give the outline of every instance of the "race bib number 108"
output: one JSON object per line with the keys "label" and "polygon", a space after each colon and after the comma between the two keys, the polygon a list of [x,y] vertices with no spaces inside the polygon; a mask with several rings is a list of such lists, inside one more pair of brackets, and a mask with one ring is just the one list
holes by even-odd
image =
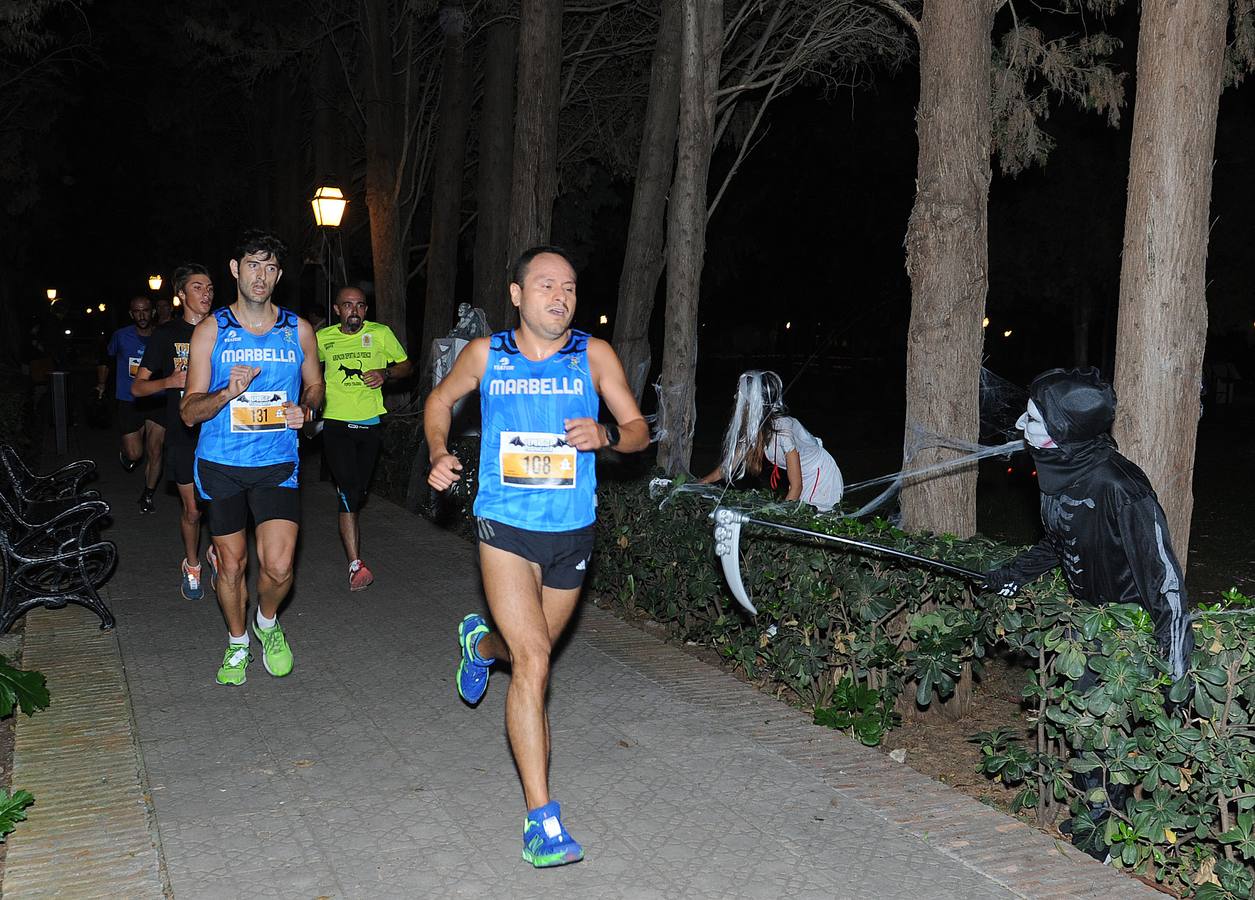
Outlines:
{"label": "race bib number 108", "polygon": [[265,392],[245,392],[230,402],[231,432],[256,432],[279,431],[287,428],[284,416],[284,404],[287,400],[286,391],[267,391]]}
{"label": "race bib number 108", "polygon": [[547,433],[501,432],[500,460],[501,483],[506,486],[551,489],[575,488],[577,449],[566,442],[565,435]]}

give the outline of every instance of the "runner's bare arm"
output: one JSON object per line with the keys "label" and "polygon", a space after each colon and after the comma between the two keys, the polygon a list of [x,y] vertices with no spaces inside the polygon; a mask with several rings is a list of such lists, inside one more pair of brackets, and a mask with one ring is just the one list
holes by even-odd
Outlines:
{"label": "runner's bare arm", "polygon": [[298,319],[298,335],[303,354],[301,372],[303,386],[300,405],[306,409],[304,420],[309,420],[323,408],[325,397],[325,384],[322,365],[318,359],[317,344],[312,326],[304,319]]}
{"label": "runner's bare arm", "polygon": [[212,364],[211,357],[217,331],[217,320],[212,316],[208,316],[195,328],[190,346],[188,372],[184,397],[180,404],[180,415],[185,424],[190,427],[212,418],[234,397],[244,390],[243,386],[235,394],[229,393],[236,385],[235,369],[246,369],[252,372],[252,367],[240,366],[233,367],[231,383],[213,394],[208,393]]}
{"label": "runner's bare arm", "polygon": [[[613,416],[620,430],[620,439],[612,448],[621,453],[639,452],[649,445],[649,430],[627,381],[622,365],[610,344],[602,339],[590,338],[587,352],[591,374],[595,389]],[[609,446],[609,439],[604,426],[593,423],[597,434],[597,443],[593,448]],[[568,427],[568,435],[572,435],[572,429]],[[578,441],[582,435],[574,435]]]}
{"label": "runner's bare arm", "polygon": [[145,397],[155,394],[164,389],[164,385],[160,383],[165,379],[153,379],[153,371],[141,366],[134,377],[131,386],[133,396],[138,398]]}
{"label": "runner's bare arm", "polygon": [[168,389],[181,389],[185,387],[187,373],[185,369],[178,369],[165,378],[155,379],[152,371],[142,365],[138,370],[132,382],[132,394],[137,397],[145,397],[156,394]]}
{"label": "runner's bare arm", "polygon": [[477,389],[487,362],[489,346],[489,338],[477,338],[469,343],[459,355],[451,371],[430,393],[424,407],[424,431],[428,446],[432,469],[428,480],[431,485],[439,490],[444,490],[461,477],[455,473],[463,467],[455,456],[448,451],[447,443],[454,404],[463,397]]}

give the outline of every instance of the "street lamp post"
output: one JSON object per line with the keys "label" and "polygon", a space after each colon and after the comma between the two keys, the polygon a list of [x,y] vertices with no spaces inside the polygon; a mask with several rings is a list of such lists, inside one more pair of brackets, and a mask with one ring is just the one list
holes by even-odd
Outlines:
{"label": "street lamp post", "polygon": [[[319,229],[321,240],[319,259],[321,265],[325,257],[324,272],[327,282],[326,318],[329,325],[332,318],[332,304],[334,289],[334,263],[338,257],[339,263],[339,273],[341,281],[347,280],[343,258],[343,252],[339,229],[348,201],[338,187],[326,185],[317,188],[311,201],[315,222]],[[335,249],[339,252],[334,256],[330,233],[335,235]]]}

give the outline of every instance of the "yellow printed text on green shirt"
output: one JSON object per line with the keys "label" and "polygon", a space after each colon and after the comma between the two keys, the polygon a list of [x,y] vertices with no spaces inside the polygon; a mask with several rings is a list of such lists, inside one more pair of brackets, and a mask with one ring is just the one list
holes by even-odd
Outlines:
{"label": "yellow printed text on green shirt", "polygon": [[407,357],[405,351],[389,327],[368,320],[357,332],[350,334],[343,332],[338,324],[321,328],[316,335],[319,359],[325,364],[326,398],[323,418],[340,421],[357,422],[372,419],[385,412],[381,389],[367,386],[361,379],[366,372],[404,361]]}

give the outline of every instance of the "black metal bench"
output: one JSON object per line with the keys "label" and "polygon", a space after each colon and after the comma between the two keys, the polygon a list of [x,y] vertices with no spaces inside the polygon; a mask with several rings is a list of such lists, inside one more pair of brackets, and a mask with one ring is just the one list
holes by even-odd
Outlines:
{"label": "black metal bench", "polygon": [[96,466],[93,460],[81,460],[70,463],[47,475],[39,475],[32,472],[14,448],[6,444],[0,444],[0,477],[7,477],[15,492],[24,503],[34,503],[74,498],[85,499],[99,498],[98,492],[84,489],[82,485],[85,479],[94,474]]}
{"label": "black metal bench", "polygon": [[3,585],[0,600],[0,633],[7,632],[19,618],[35,607],[62,608],[70,602],[89,608],[101,618],[101,628],[112,628],[116,620],[96,591],[111,573],[116,562],[115,544],[99,539],[99,529],[110,508],[94,491],[83,491],[82,480],[94,470],[94,463],[81,460],[45,476],[32,473],[10,447],[0,445],[0,561],[3,565]]}

